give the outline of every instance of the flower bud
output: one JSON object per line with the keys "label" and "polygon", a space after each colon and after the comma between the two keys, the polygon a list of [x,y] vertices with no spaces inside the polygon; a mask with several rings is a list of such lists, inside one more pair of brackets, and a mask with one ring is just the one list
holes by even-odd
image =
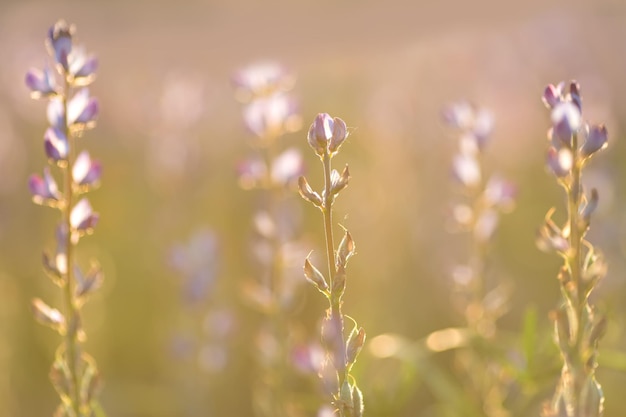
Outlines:
{"label": "flower bud", "polygon": [[334,301],[339,301],[345,292],[347,275],[344,267],[340,265],[337,270],[333,278],[332,285],[331,295],[332,295]]}
{"label": "flower bud", "polygon": [[329,143],[328,148],[329,152],[332,154],[338,151],[340,147],[348,136],[347,128],[345,122],[341,119],[336,116],[333,120],[333,127],[332,136]]}
{"label": "flower bud", "polygon": [[61,199],[61,195],[59,191],[56,183],[50,172],[49,168],[45,166],[43,177],[33,174],[29,179],[29,186],[33,200],[37,204],[50,204],[57,202]]}
{"label": "flower bud", "polygon": [[550,109],[554,108],[556,105],[562,101],[562,91],[563,85],[562,83],[555,86],[551,84],[546,87],[542,96],[542,100],[546,106]]}
{"label": "flower bud", "polygon": [[56,63],[60,65],[66,72],[69,70],[69,63],[68,58],[72,50],[72,38],[76,28],[72,25],[68,25],[64,20],[60,20],[55,23],[55,25],[49,29],[48,36],[48,40],[50,48]]}
{"label": "flower bud", "polygon": [[364,330],[361,326],[358,330],[355,328],[348,337],[346,351],[346,357],[348,365],[350,365],[354,363],[363,346],[364,346],[366,335]]}
{"label": "flower bud", "polygon": [[298,186],[300,195],[306,200],[310,202],[317,207],[322,207],[323,205],[322,199],[318,193],[312,190],[305,177],[301,176],[298,181]]}
{"label": "flower bud", "polygon": [[350,178],[350,175],[347,163],[345,167],[340,176],[340,174],[336,170],[332,170],[331,175],[331,195],[336,195],[347,186]]}
{"label": "flower bud", "polygon": [[336,262],[338,267],[345,267],[349,259],[355,252],[355,244],[350,233],[345,229],[345,233],[340,243],[337,252],[337,258]]}
{"label": "flower bud", "polygon": [[327,283],[322,273],[318,269],[313,266],[308,257],[307,257],[305,261],[304,268],[304,272],[305,278],[323,293],[327,292],[329,288]]}
{"label": "flower bud", "polygon": [[315,151],[320,156],[327,152],[328,142],[333,136],[334,126],[334,122],[330,115],[326,113],[319,113],[309,128],[307,139],[309,144]]}
{"label": "flower bud", "polygon": [[353,417],[362,417],[364,409],[363,396],[361,391],[355,383],[352,390],[353,404]]}
{"label": "flower bud", "polygon": [[65,330],[65,319],[60,311],[49,306],[39,298],[36,298],[32,300],[31,306],[36,320],[41,323],[57,331],[61,334],[63,334]]}

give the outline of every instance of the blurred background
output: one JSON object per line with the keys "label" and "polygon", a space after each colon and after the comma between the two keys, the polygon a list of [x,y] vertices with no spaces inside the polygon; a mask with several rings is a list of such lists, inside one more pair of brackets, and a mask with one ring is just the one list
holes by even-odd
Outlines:
{"label": "blurred background", "polygon": [[[282,144],[302,150],[310,183],[317,188],[322,183],[320,165],[306,143],[306,129],[319,111],[343,118],[353,132],[337,158],[338,167],[349,161],[352,181],[336,203],[336,219],[351,230],[359,250],[352,262],[344,310],[364,327],[371,342],[380,334],[393,334],[393,340],[418,341],[437,329],[463,325],[463,319],[451,306],[451,271],[464,254],[458,235],[450,234],[445,225],[455,190],[449,170],[457,145],[456,135],[441,123],[441,108],[453,100],[466,99],[491,110],[495,123],[485,158],[486,170],[497,171],[518,185],[517,210],[503,217],[491,249],[499,276],[513,283],[513,295],[499,327],[513,335],[522,334],[531,314],[536,314],[536,343],[547,363],[547,373],[530,394],[530,415],[537,415],[540,402],[550,397],[560,365],[547,316],[560,298],[556,279],[559,257],[541,252],[535,247],[535,233],[550,206],[564,211],[564,194],[544,168],[548,114],[540,99],[545,85],[575,78],[581,83],[586,120],[607,123],[611,146],[589,165],[586,181],[600,190],[600,205],[589,237],[608,257],[609,272],[593,299],[610,320],[607,335],[603,338],[598,377],[606,393],[606,417],[625,416],[626,406],[619,398],[626,380],[626,363],[618,352],[626,350],[626,258],[625,148],[622,135],[626,114],[626,4],[619,0],[502,2],[493,0],[459,1],[240,1],[1,1],[0,6],[0,252],[0,415],[10,417],[51,415],[58,398],[47,377],[59,336],[33,321],[29,301],[36,296],[61,306],[60,294],[40,268],[41,251],[52,246],[57,212],[33,205],[27,186],[28,176],[46,164],[41,140],[46,127],[45,102],[31,100],[23,81],[26,70],[46,64],[44,41],[48,28],[60,17],[77,25],[78,42],[99,57],[98,80],[89,88],[102,104],[98,126],[80,141],[104,166],[102,186],[89,197],[101,219],[93,236],[81,240],[77,255],[86,265],[92,256],[102,263],[106,277],[103,287],[85,307],[86,348],[96,359],[106,381],[100,399],[109,416],[253,416],[253,387],[258,377],[254,353],[260,317],[242,298],[242,282],[255,271],[249,250],[258,195],[239,186],[236,167],[250,152],[254,139],[244,126],[231,82],[233,71],[262,59],[282,62],[297,78],[293,94],[299,100],[304,129],[282,137]],[[440,416],[436,403],[442,401],[424,380],[431,376],[419,359],[366,349],[355,368],[370,416]],[[326,305],[316,291],[305,286],[292,315],[304,325],[307,340],[317,340],[317,321]],[[322,221],[316,209],[295,198],[307,251],[324,254]],[[190,300],[184,277],[190,264],[202,271],[205,298]],[[440,368],[454,373],[452,358],[445,352],[431,359]]]}

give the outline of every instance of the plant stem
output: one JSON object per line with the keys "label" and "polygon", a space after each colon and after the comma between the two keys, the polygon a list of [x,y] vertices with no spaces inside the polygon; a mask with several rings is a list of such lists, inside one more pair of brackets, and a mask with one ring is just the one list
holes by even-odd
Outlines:
{"label": "plant stem", "polygon": [[327,150],[323,155],[324,177],[325,181],[323,213],[325,225],[325,233],[327,253],[329,277],[329,281],[331,289],[333,288],[333,284],[334,276],[336,271],[335,262],[334,247],[332,225],[332,211],[333,197],[331,193],[331,159]]}
{"label": "plant stem", "polygon": [[79,323],[79,315],[73,295],[75,287],[72,262],[73,262],[72,252],[73,247],[70,218],[73,200],[73,187],[71,171],[74,143],[67,121],[68,106],[67,105],[70,89],[66,74],[63,74],[64,80],[64,86],[62,100],[64,112],[63,121],[63,130],[68,142],[68,157],[66,162],[62,167],[64,183],[64,203],[62,208],[63,226],[66,232],[65,283],[64,292],[66,307],[66,315],[68,322],[68,328],[66,332],[66,359],[71,378],[71,386],[72,390],[70,394],[73,410],[76,417],[80,417],[80,378],[78,374],[77,363],[80,348],[78,345],[77,334]]}

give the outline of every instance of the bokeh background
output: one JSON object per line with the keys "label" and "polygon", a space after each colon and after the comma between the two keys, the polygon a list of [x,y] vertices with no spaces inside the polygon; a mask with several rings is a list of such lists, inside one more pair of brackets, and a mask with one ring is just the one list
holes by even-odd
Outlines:
{"label": "bokeh background", "polygon": [[[48,27],[61,17],[77,25],[79,42],[100,57],[99,77],[90,90],[102,103],[98,125],[82,142],[104,165],[103,185],[89,197],[102,218],[94,235],[80,242],[80,259],[99,258],[107,275],[104,287],[85,308],[86,348],[96,358],[106,382],[101,397],[109,416],[182,416],[193,402],[195,415],[252,416],[251,388],[256,378],[253,353],[259,315],[242,301],[241,282],[253,272],[249,251],[255,195],[238,187],[236,165],[249,154],[252,138],[242,124],[241,105],[234,100],[231,76],[236,69],[264,58],[282,62],[298,77],[294,93],[300,101],[305,130],[285,136],[283,144],[301,148],[306,158],[309,181],[319,186],[319,167],[306,142],[306,128],[320,110],[343,118],[353,130],[338,163],[349,162],[353,180],[336,204],[336,217],[351,230],[359,249],[353,261],[344,310],[366,328],[370,341],[383,332],[418,341],[437,329],[464,324],[450,305],[451,269],[463,254],[457,237],[445,229],[453,191],[449,166],[457,145],[455,136],[441,124],[441,108],[452,100],[467,99],[492,110],[496,124],[486,157],[487,170],[500,172],[520,187],[516,211],[503,217],[492,251],[502,276],[515,284],[510,310],[499,323],[507,332],[520,333],[528,310],[538,317],[537,339],[552,361],[554,384],[559,366],[547,316],[558,300],[558,258],[535,249],[535,233],[549,207],[563,208],[563,194],[544,167],[548,115],[540,99],[545,84],[575,78],[581,83],[587,120],[607,123],[611,146],[590,165],[587,181],[600,189],[601,201],[589,238],[608,255],[610,270],[594,298],[611,323],[601,345],[610,361],[597,373],[606,393],[606,417],[618,417],[626,413],[622,398],[626,375],[619,351],[625,351],[626,247],[625,150],[622,135],[626,113],[626,4],[620,0],[507,2],[490,0],[462,1],[243,1],[43,1],[3,0],[0,4],[0,306],[0,415],[10,417],[51,415],[58,399],[47,378],[58,336],[34,322],[28,305],[35,295],[58,304],[59,294],[40,268],[41,249],[51,246],[57,213],[31,204],[26,179],[46,164],[41,143],[45,125],[45,103],[31,100],[23,81],[26,69],[45,64],[44,38]],[[372,416],[436,416],[426,371],[389,364],[366,349],[355,370]],[[216,249],[206,268],[214,281],[210,297],[189,309],[179,272],[172,268],[172,248],[186,244],[198,233],[205,233],[205,244]],[[181,361],[180,331],[206,339],[206,324],[195,328],[190,315],[203,316],[208,309],[228,312],[223,345],[206,350],[197,361]],[[312,339],[324,305],[316,291],[306,287],[296,317],[309,325]],[[302,201],[303,235],[322,254],[323,234],[318,213]],[[444,354],[432,360],[445,368],[450,358]],[[552,384],[538,394],[547,400]]]}

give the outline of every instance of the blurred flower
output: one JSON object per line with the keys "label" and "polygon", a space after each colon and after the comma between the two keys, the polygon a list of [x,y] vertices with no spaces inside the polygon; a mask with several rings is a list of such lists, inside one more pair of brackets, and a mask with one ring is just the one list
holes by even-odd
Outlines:
{"label": "blurred flower", "polygon": [[87,151],[83,151],[77,156],[72,169],[72,176],[75,183],[80,186],[92,186],[100,181],[102,171],[102,167],[100,163],[91,159],[89,154]]}
{"label": "blurred flower", "polygon": [[169,254],[169,260],[170,266],[182,274],[184,279],[183,294],[185,300],[190,303],[195,304],[207,299],[210,295],[212,291],[217,271],[218,249],[218,243],[217,238],[214,232],[208,229],[203,228],[196,231],[187,243],[174,245]]}
{"label": "blurred flower", "polygon": [[68,140],[63,131],[55,127],[51,127],[46,130],[44,137],[44,146],[47,157],[55,162],[67,159],[69,150]]}
{"label": "blurred flower", "polygon": [[483,149],[493,129],[494,121],[492,113],[486,109],[476,107],[466,101],[461,101],[451,104],[445,107],[442,113],[443,120],[449,126],[463,131],[462,142],[470,143],[479,150]]}
{"label": "blurred flower", "polygon": [[79,232],[83,232],[88,231],[94,228],[98,221],[99,217],[98,213],[94,213],[89,201],[85,198],[83,198],[75,205],[70,214],[70,224],[73,229]]}
{"label": "blurred flower", "polygon": [[581,151],[581,155],[583,158],[587,158],[596,152],[607,147],[608,135],[606,127],[603,125],[594,125],[590,127],[585,126],[586,137],[582,146]]}
{"label": "blurred flower", "polygon": [[232,81],[236,89],[237,98],[245,102],[250,101],[252,98],[290,90],[293,86],[295,78],[284,66],[276,62],[269,61],[255,63],[237,71],[232,77]]}
{"label": "blurred flower", "polygon": [[472,156],[460,153],[455,156],[453,162],[453,173],[455,178],[463,185],[467,187],[474,187],[480,184],[481,178],[481,170],[477,160]]}
{"label": "blurred flower", "polygon": [[304,161],[301,152],[295,148],[289,148],[281,153],[278,157],[276,157],[272,163],[271,174],[272,181],[277,184],[286,185],[295,181],[304,173]]}
{"label": "blurred flower", "polygon": [[51,27],[48,33],[48,43],[51,49],[54,58],[57,64],[61,65],[63,69],[67,72],[69,71],[69,65],[68,58],[72,50],[72,37],[75,31],[75,27],[72,25],[68,25],[64,20],[60,20],[52,27]]}
{"label": "blurred flower", "polygon": [[300,118],[296,101],[291,97],[282,93],[276,93],[271,95],[257,98],[244,106],[243,113],[245,125],[252,133],[261,138],[281,136],[284,133],[296,131],[300,128]]}
{"label": "blurred flower", "polygon": [[98,67],[98,59],[93,55],[87,55],[82,45],[77,47],[74,47],[68,57],[69,67],[69,72],[74,78],[74,84],[78,86],[84,86],[90,84],[95,77],[95,72]]}
{"label": "blurred flower", "polygon": [[26,75],[25,82],[28,87],[31,91],[31,97],[36,99],[41,98],[45,98],[56,95],[57,91],[56,90],[57,88],[54,75],[47,65],[43,70],[33,69],[29,70]]}
{"label": "blurred flower", "polygon": [[49,200],[56,201],[60,200],[61,196],[56,183],[50,172],[49,167],[44,167],[44,173],[43,178],[35,174],[31,175],[29,182],[29,187],[34,201],[38,204],[42,204]]}
{"label": "blurred flower", "polygon": [[505,211],[511,210],[515,204],[515,200],[517,196],[518,190],[516,186],[511,182],[504,179],[498,175],[493,175],[487,183],[484,192],[484,197],[489,205],[493,206]]}
{"label": "blurred flower", "polygon": [[89,92],[87,88],[83,88],[72,97],[68,103],[67,110],[67,122],[68,126],[75,124],[84,125],[90,128],[98,113],[99,107],[97,99],[89,96]]}

